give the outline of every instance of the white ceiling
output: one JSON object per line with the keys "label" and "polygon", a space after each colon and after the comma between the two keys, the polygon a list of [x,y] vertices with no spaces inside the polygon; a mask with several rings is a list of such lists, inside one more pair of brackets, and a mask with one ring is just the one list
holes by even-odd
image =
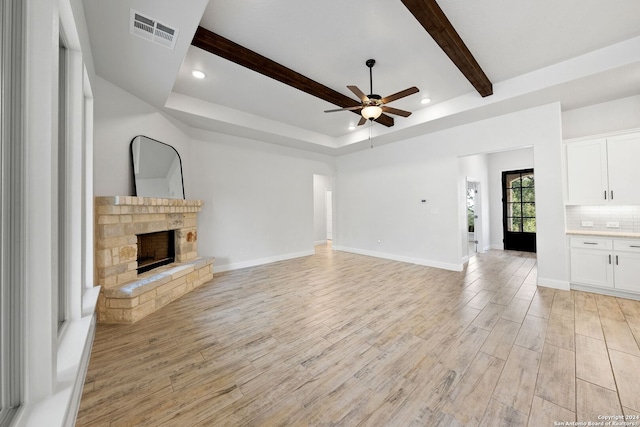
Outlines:
{"label": "white ceiling", "polygon": [[[83,0],[97,74],[192,126],[335,155],[365,147],[370,134],[382,142],[389,142],[519,108],[525,108],[545,102],[561,101],[565,109],[640,93],[640,2],[636,0],[573,0],[553,1],[473,0],[437,0],[443,10],[494,85],[494,95],[483,99],[400,1],[378,0],[326,0],[315,3],[297,0],[131,0],[125,1]],[[373,75],[374,92],[384,96],[415,85],[422,91],[391,104],[395,107],[415,112],[410,118],[395,117],[395,126],[390,129],[376,123],[371,129],[347,130],[360,117],[350,112],[323,113],[336,106],[189,45],[198,24],[354,99],[346,85],[356,85],[369,94],[367,59],[376,59]],[[180,30],[174,51],[128,34],[130,8]],[[203,70],[208,76],[200,81],[190,76],[193,69]],[[419,102],[425,95],[433,100],[426,107]]]}

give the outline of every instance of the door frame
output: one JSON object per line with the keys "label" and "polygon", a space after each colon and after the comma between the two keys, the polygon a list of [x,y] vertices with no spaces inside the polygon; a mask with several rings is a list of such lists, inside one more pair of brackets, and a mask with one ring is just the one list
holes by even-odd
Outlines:
{"label": "door frame", "polygon": [[[325,232],[327,241],[333,240],[333,223],[334,219],[333,210],[333,189],[325,189],[325,209],[326,213],[325,222],[325,228],[326,228]],[[331,215],[331,227],[329,224],[329,215]]]}
{"label": "door frame", "polygon": [[[481,186],[481,182],[475,178],[467,176],[465,182],[465,201],[464,205],[465,217],[465,226],[464,230],[465,240],[467,247],[467,255],[471,257],[479,252],[483,252],[482,229],[483,220],[482,215]],[[474,239],[476,243],[476,250],[472,255],[469,251],[468,246],[468,234],[469,236],[467,217],[467,193],[470,182],[474,185],[476,193],[474,199]]]}
{"label": "door frame", "polygon": [[[515,169],[514,170],[502,171],[501,178],[502,206],[503,238],[503,250],[515,250],[536,253],[537,249],[537,222],[536,225],[536,232],[516,232],[508,231],[507,210],[506,175],[532,173],[534,176],[534,195],[535,193],[535,172],[534,168]],[[511,236],[513,235],[517,235],[519,239],[512,239],[517,236]]]}

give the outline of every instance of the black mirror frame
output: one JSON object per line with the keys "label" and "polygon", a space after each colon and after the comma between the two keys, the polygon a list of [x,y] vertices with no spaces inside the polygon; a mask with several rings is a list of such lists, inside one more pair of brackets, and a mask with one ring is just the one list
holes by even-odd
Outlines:
{"label": "black mirror frame", "polygon": [[142,137],[147,139],[153,141],[171,148],[175,152],[178,157],[179,162],[180,166],[182,191],[183,195],[182,200],[186,200],[186,194],[184,186],[184,176],[181,157],[178,151],[171,145],[154,139],[144,135],[137,135],[130,141],[130,155],[131,161],[134,192],[135,197],[154,197],[152,196],[138,196],[137,191],[136,179],[135,174],[135,167],[133,147],[133,143],[138,137]]}

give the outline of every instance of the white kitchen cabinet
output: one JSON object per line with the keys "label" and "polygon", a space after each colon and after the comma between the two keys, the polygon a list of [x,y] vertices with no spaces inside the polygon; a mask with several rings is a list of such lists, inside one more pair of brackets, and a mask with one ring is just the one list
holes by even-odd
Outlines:
{"label": "white kitchen cabinet", "polygon": [[640,294],[640,240],[580,237],[571,237],[570,242],[570,261],[571,283],[593,287],[605,288]]}
{"label": "white kitchen cabinet", "polygon": [[640,172],[639,168],[640,154],[640,132],[635,134],[623,135],[610,138],[607,139],[608,181],[610,196],[610,201],[619,204],[640,204]]}
{"label": "white kitchen cabinet", "polygon": [[567,166],[568,201],[572,204],[599,204],[603,203],[608,195],[607,160],[607,147],[605,138],[589,140],[566,144]]}
{"label": "white kitchen cabinet", "polygon": [[615,288],[627,291],[640,292],[640,241],[614,240],[614,250]]}
{"label": "white kitchen cabinet", "polygon": [[586,238],[571,238],[571,278],[572,282],[590,285],[609,287],[610,288],[614,287],[612,248],[612,239]]}
{"label": "white kitchen cabinet", "polygon": [[640,192],[638,186],[640,179],[637,161],[640,157],[640,133],[632,133],[604,138],[597,138],[566,143],[567,203],[583,205],[624,204],[640,204]]}

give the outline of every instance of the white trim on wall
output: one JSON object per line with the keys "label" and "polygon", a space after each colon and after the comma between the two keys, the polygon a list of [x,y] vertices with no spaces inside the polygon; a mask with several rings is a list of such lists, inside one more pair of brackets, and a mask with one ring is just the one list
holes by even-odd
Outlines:
{"label": "white trim on wall", "polygon": [[403,262],[419,265],[444,269],[452,271],[462,271],[464,263],[458,264],[449,263],[400,255],[375,251],[333,245],[331,249],[335,250],[380,258]]}
{"label": "white trim on wall", "polygon": [[252,267],[276,262],[314,255],[316,253],[313,249],[308,251],[304,251],[280,255],[258,259],[233,263],[224,265],[214,265],[214,272],[216,273]]}

